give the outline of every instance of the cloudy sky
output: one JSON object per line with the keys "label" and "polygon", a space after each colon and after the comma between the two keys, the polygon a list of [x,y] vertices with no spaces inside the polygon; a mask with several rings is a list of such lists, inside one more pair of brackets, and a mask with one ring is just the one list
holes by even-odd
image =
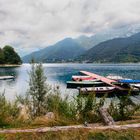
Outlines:
{"label": "cloudy sky", "polygon": [[133,26],[140,24],[140,0],[0,0],[0,45],[1,47],[7,44],[13,45],[18,52],[23,55],[31,51],[38,50],[39,48],[47,46],[56,42],[66,37],[77,37],[81,35],[90,35],[95,34],[102,31],[112,29],[117,30],[124,27],[133,25]]}

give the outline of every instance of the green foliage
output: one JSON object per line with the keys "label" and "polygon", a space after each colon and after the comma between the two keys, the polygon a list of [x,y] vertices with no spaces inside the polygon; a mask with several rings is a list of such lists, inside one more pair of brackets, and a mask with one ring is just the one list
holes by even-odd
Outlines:
{"label": "green foliage", "polygon": [[72,120],[73,119],[75,119],[76,112],[75,108],[75,104],[71,101],[70,102],[68,96],[64,96],[66,97],[62,98],[60,92],[58,88],[55,89],[54,88],[50,94],[48,94],[47,99],[47,110],[51,112],[54,112],[61,117],[63,117],[68,118]]}
{"label": "green foliage", "polygon": [[29,106],[30,112],[32,117],[34,117],[42,115],[46,113],[46,95],[49,91],[49,86],[47,86],[46,81],[46,76],[44,75],[44,71],[41,63],[39,64],[34,64],[33,62],[31,70],[29,73],[30,78],[29,83],[29,89],[27,93],[30,103]]}
{"label": "green foliage", "polygon": [[96,99],[95,94],[90,94],[87,96],[77,96],[75,99],[76,103],[74,104],[76,104],[77,116],[79,120],[84,121],[92,122],[96,122],[100,120],[101,120],[99,113],[99,108],[103,106],[104,104],[104,99],[105,99],[104,97],[102,98],[98,101],[97,102],[97,97]]}
{"label": "green foliage", "polygon": [[4,55],[2,49],[0,47],[0,64],[4,64]]}
{"label": "green foliage", "polygon": [[19,110],[16,102],[12,103],[6,100],[4,93],[1,93],[0,96],[0,125],[1,127],[6,126],[12,125],[18,116],[19,112]]}
{"label": "green foliage", "polygon": [[129,95],[125,95],[127,96],[122,96],[118,97],[119,101],[120,102],[116,102],[112,100],[108,109],[110,114],[112,115],[114,119],[118,121],[119,120],[125,120],[130,119],[131,116],[134,115],[135,112],[139,109],[140,109],[140,105],[138,105],[134,104],[132,100],[131,100]]}
{"label": "green foliage", "polygon": [[0,64],[21,64],[22,62],[20,57],[11,46],[6,46],[2,49],[0,49]]}

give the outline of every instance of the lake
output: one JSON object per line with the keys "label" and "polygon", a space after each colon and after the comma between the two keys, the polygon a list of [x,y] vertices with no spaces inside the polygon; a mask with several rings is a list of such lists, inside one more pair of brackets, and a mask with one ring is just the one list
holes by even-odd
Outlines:
{"label": "lake", "polygon": [[[68,94],[72,95],[75,94],[76,90],[70,90],[66,89],[66,81],[71,80],[71,76],[74,75],[79,74],[77,73],[81,70],[84,70],[92,72],[105,76],[112,74],[123,76],[125,78],[140,79],[140,64],[74,64],[68,63],[66,64],[43,64],[44,70],[47,77],[47,81],[50,85],[54,86],[55,85],[60,85],[60,88],[63,94]],[[20,94],[24,95],[26,92],[28,88],[28,84],[29,78],[28,72],[29,72],[31,67],[30,64],[23,64],[23,65],[19,67],[9,68],[0,68],[0,75],[14,75],[16,76],[15,80],[5,81],[0,81],[0,92],[5,92],[6,97],[11,100],[15,98],[15,96]]]}

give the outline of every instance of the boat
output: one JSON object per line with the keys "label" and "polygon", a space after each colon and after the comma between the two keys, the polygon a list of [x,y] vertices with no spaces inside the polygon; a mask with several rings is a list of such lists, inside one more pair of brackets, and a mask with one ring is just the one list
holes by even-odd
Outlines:
{"label": "boat", "polygon": [[111,74],[106,77],[106,78],[114,80],[120,80],[125,79],[123,77],[118,75],[113,75]]}
{"label": "boat", "polygon": [[89,76],[74,76],[76,75],[72,76],[72,80],[75,81],[87,81],[90,80],[88,81],[96,80],[96,81],[98,80],[94,78]]}
{"label": "boat", "polygon": [[118,83],[131,84],[139,84],[140,82],[140,80],[136,80],[128,79],[121,79],[123,80],[118,80]]}
{"label": "boat", "polygon": [[67,88],[74,88],[79,90],[80,92],[78,93],[85,93],[83,94],[92,93],[98,93],[96,94],[103,93],[116,93],[117,95],[121,94],[122,95],[127,94],[131,92],[131,94],[139,94],[140,90],[140,80],[137,80],[127,79],[120,76],[110,76],[106,77],[98,75],[97,74],[85,71],[80,71],[81,74],[85,76],[73,76],[73,78],[78,78],[83,80],[79,81],[68,81],[67,84]]}
{"label": "boat", "polygon": [[113,92],[115,89],[115,87],[106,86],[104,87],[93,87],[83,88],[79,89],[80,91],[79,92],[83,94],[92,93],[106,93]]}
{"label": "boat", "polygon": [[136,88],[140,89],[140,84],[138,83],[136,84],[129,84],[133,87],[137,87]]}
{"label": "boat", "polygon": [[97,86],[95,87],[100,86],[107,85],[101,81],[67,81],[67,88],[75,88],[88,87],[94,87]]}
{"label": "boat", "polygon": [[16,78],[13,76],[0,76],[0,80],[12,80]]}

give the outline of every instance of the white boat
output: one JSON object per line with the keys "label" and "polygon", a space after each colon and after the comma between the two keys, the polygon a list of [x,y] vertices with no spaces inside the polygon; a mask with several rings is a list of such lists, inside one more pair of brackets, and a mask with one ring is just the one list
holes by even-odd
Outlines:
{"label": "white boat", "polygon": [[8,80],[16,78],[13,76],[0,76],[0,80]]}
{"label": "white boat", "polygon": [[111,75],[111,74],[106,77],[106,78],[114,80],[120,80],[125,79],[121,76],[115,75]]}
{"label": "white boat", "polygon": [[129,84],[133,87],[135,87],[140,89],[140,84]]}
{"label": "white boat", "polygon": [[115,90],[115,87],[106,86],[104,87],[95,87],[81,88],[80,91],[82,93],[90,93],[88,92],[97,93],[107,93],[111,92]]}

